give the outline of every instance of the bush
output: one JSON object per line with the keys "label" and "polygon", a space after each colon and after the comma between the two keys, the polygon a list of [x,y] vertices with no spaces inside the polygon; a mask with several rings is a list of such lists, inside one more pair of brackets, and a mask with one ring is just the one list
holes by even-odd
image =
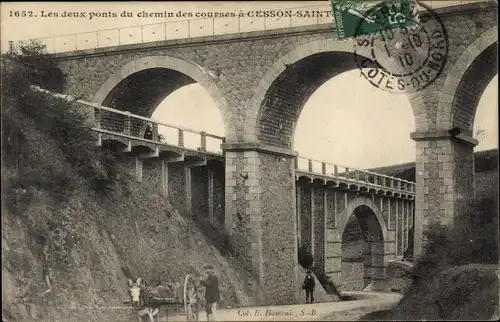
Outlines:
{"label": "bush", "polygon": [[494,201],[491,197],[472,201],[465,207],[463,212],[455,217],[454,225],[451,229],[438,223],[432,223],[424,234],[427,240],[422,254],[417,260],[413,269],[412,274],[415,281],[417,281],[423,277],[432,274],[436,274],[449,267],[463,265],[471,263],[478,263],[493,264],[498,263],[498,212]]}
{"label": "bush", "polygon": [[9,51],[8,55],[19,62],[26,71],[26,81],[33,85],[39,86],[50,91],[58,92],[59,93],[63,91],[64,81],[64,75],[54,60],[52,60],[46,52],[46,46],[38,41],[31,41]]}
{"label": "bush", "polygon": [[364,317],[363,319],[408,320],[414,320],[445,319],[449,320],[462,319],[487,319],[491,317],[498,306],[498,295],[499,289],[497,272],[498,268],[498,212],[497,203],[491,198],[473,200],[463,208],[463,212],[454,217],[454,225],[450,228],[434,223],[430,225],[425,233],[426,241],[422,255],[417,258],[411,274],[414,282],[392,312],[385,312]]}
{"label": "bush", "polygon": [[[103,192],[112,190],[122,168],[114,155],[95,146],[95,135],[87,123],[87,119],[78,106],[60,98],[30,89],[30,85],[47,85],[41,81],[47,77],[53,77],[51,72],[56,64],[47,56],[42,53],[42,47],[30,44],[2,57],[2,78],[4,82],[2,88],[2,144],[3,148],[2,161],[16,170],[3,178],[10,184],[6,188],[10,191],[27,190],[31,187],[38,187],[52,192],[52,196],[60,202],[65,202],[77,186],[86,185],[101,196]],[[16,205],[17,196],[7,196],[11,209],[19,209]]]}
{"label": "bush", "polygon": [[498,236],[498,230],[499,226],[498,217],[498,202],[490,198],[482,198],[470,202],[466,207],[463,213],[458,216],[455,220],[455,227],[451,234],[450,248],[448,252],[449,263],[453,265],[462,265],[470,263],[479,263],[498,264],[498,249],[499,245]]}

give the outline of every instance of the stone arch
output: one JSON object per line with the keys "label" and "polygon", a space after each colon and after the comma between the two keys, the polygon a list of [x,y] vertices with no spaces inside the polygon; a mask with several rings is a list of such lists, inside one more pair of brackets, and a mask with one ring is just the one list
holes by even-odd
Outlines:
{"label": "stone arch", "polygon": [[[357,274],[352,274],[351,270],[355,271],[362,268],[363,286],[364,290],[371,282],[385,280],[385,268],[387,265],[386,248],[387,228],[380,210],[370,198],[366,196],[360,196],[349,203],[344,211],[340,214],[338,222],[339,236],[341,244],[341,270],[347,269],[351,272],[346,276],[352,276],[344,281],[349,289],[354,286],[351,282],[357,283],[357,278],[351,279]],[[351,216],[355,216],[363,234],[363,242],[359,243],[354,240],[348,241],[343,239],[347,229],[352,228],[349,224]],[[345,250],[348,250],[347,257],[356,256],[360,250],[363,252],[363,263],[362,267],[357,266],[357,260],[344,262]],[[348,264],[350,267],[343,266]],[[367,232],[369,236],[365,236]],[[363,248],[359,249],[360,245]]]}
{"label": "stone arch", "polygon": [[472,136],[473,132],[473,124],[477,106],[481,96],[491,80],[497,72],[497,50],[498,34],[497,25],[484,32],[471,44],[467,48],[456,61],[448,74],[440,94],[438,107],[437,128],[443,130],[458,127],[467,134]]}
{"label": "stone arch", "polygon": [[[128,96],[122,95],[127,91],[122,90],[126,88],[130,91],[133,91],[126,82],[134,78],[136,82],[149,82],[153,91],[152,95],[143,95],[149,99],[145,103],[143,108],[129,111],[146,117],[150,117],[156,107],[164,98],[177,89],[193,83],[198,83],[209,93],[219,110],[223,119],[225,135],[229,136],[234,132],[234,128],[231,124],[229,106],[222,92],[204,69],[195,64],[178,58],[167,56],[147,56],[132,61],[124,65],[103,83],[93,98],[93,102],[106,106],[113,107],[113,100],[120,99],[120,94],[123,101],[127,101]],[[113,98],[113,91],[117,91],[118,96]],[[157,80],[160,84],[153,84],[151,79],[156,82]],[[137,96],[138,93],[134,92],[132,96]],[[141,87],[135,88],[140,91]],[[141,94],[148,94],[144,92]]]}
{"label": "stone arch", "polygon": [[371,210],[373,213],[379,226],[382,239],[385,240],[387,239],[387,232],[388,230],[381,211],[371,198],[366,196],[358,196],[355,200],[351,201],[340,215],[337,222],[339,231],[342,233],[345,229],[350,216],[354,213],[356,209],[363,206]]}
{"label": "stone arch", "polygon": [[[344,72],[358,68],[353,58],[355,43],[355,39],[339,40],[327,39],[311,41],[295,48],[277,60],[261,79],[255,88],[252,97],[248,103],[245,124],[244,140],[248,142],[257,142],[289,149],[293,147],[293,136],[298,118],[305,103],[312,93],[329,79]],[[421,111],[414,111],[414,115],[425,113],[425,109],[421,107]],[[290,85],[294,83],[301,85],[294,87]],[[300,73],[301,79],[297,78]]]}

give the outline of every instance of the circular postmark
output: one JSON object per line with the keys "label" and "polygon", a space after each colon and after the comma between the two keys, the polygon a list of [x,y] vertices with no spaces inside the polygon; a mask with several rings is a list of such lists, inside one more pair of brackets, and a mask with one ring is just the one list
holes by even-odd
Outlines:
{"label": "circular postmark", "polygon": [[[366,11],[356,27],[356,41],[354,55],[356,63],[362,74],[371,84],[380,89],[394,93],[408,93],[422,90],[431,84],[442,73],[447,59],[449,45],[446,31],[438,15],[425,5],[418,5],[425,10],[418,12],[414,7],[404,8],[410,4],[409,0],[387,0]],[[403,14],[405,9],[407,14]]]}

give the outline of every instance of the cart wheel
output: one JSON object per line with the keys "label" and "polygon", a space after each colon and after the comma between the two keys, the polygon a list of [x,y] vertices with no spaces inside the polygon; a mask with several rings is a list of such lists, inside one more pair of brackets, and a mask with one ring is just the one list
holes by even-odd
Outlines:
{"label": "cart wheel", "polygon": [[198,307],[198,291],[195,279],[190,275],[188,274],[185,279],[184,288],[184,306],[186,317],[186,321],[198,321],[199,312]]}

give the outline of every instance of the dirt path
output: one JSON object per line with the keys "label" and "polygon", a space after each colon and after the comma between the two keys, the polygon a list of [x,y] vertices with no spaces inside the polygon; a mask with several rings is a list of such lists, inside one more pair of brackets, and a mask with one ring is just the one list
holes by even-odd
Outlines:
{"label": "dirt path", "polygon": [[[358,296],[359,300],[336,302],[332,302],[309,304],[286,305],[276,306],[250,307],[235,309],[224,309],[218,310],[218,321],[288,321],[292,320],[297,321],[314,321],[339,320],[344,321],[348,320],[352,321],[357,320],[363,315],[375,311],[384,309],[390,307],[400,299],[400,295],[395,293],[384,293],[352,292],[354,296]],[[176,316],[174,317],[168,317],[168,321],[186,321],[184,316]],[[205,312],[200,312],[200,321],[207,321]],[[163,316],[160,321],[167,321]]]}

